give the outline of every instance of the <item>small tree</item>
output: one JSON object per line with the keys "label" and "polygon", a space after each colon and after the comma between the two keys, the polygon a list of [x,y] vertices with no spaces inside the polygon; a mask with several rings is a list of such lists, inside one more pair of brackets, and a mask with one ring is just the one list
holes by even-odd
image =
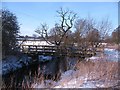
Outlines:
{"label": "small tree", "polygon": [[[108,34],[111,29],[111,24],[108,18],[105,19],[98,22],[96,22],[93,18],[90,18],[86,19],[78,19],[75,24],[75,29],[76,27],[75,34],[75,38],[76,36],[75,40],[76,39],[78,44],[82,44],[83,48],[85,44],[86,45],[88,46],[92,44],[93,47],[94,45],[95,44],[95,45],[99,46],[102,42],[103,40],[104,42],[105,38]],[[96,44],[95,42],[97,42]],[[94,43],[93,42],[94,41]]]}
{"label": "small tree", "polygon": [[7,55],[12,53],[10,52],[12,51],[16,48],[17,44],[17,41],[16,36],[18,35],[19,31],[19,27],[18,23],[17,18],[13,13],[8,10],[1,10],[0,11],[2,11],[2,48],[3,54]]}

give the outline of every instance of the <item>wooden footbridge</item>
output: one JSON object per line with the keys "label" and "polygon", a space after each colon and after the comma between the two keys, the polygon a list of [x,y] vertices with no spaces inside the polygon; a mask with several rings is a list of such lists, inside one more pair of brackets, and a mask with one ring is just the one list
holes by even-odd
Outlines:
{"label": "wooden footbridge", "polygon": [[94,53],[90,50],[86,50],[78,48],[68,48],[62,47],[58,48],[55,46],[40,45],[22,45],[21,47],[21,51],[26,54],[30,56],[36,56],[40,55],[51,56],[55,56],[59,54],[61,56],[66,56],[75,57],[79,57],[83,58],[88,56],[92,56],[93,54]]}

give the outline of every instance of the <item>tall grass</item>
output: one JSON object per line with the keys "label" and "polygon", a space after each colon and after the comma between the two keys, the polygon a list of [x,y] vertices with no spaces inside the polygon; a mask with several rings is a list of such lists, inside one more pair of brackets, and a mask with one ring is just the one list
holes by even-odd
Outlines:
{"label": "tall grass", "polygon": [[101,82],[103,83],[105,87],[110,87],[115,85],[118,84],[119,77],[118,76],[118,62],[113,62],[102,60],[97,60],[99,61],[95,60],[97,61],[82,61],[76,64],[76,68],[78,69],[78,74],[76,75],[81,76],[86,76],[87,80],[90,81],[96,81]]}

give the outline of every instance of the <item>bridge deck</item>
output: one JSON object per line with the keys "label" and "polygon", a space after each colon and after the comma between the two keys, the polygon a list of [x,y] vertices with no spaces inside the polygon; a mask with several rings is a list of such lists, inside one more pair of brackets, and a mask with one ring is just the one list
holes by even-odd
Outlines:
{"label": "bridge deck", "polygon": [[[52,46],[38,45],[23,45],[21,46],[21,50],[24,54],[25,53],[29,55],[36,55],[34,54],[39,55],[54,55],[52,56],[57,55],[56,52],[60,54],[62,55],[60,56],[74,56],[81,57],[85,57],[85,55],[89,56],[93,55],[93,52],[90,50],[86,50],[86,51],[82,49],[78,48],[77,49],[73,48],[74,49],[68,48],[62,48],[58,49],[56,46]],[[57,52],[58,51],[60,52]]]}

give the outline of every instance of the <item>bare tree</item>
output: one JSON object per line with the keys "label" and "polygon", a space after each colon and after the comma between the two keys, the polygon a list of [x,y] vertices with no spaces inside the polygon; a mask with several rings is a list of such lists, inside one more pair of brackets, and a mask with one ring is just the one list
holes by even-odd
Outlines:
{"label": "bare tree", "polygon": [[[40,29],[39,27],[35,32],[39,34],[40,34],[40,35],[47,43],[51,44],[55,44],[57,46],[57,50],[55,54],[56,54],[56,57],[58,57],[56,65],[58,66],[55,68],[58,68],[58,73],[61,73],[61,68],[63,68],[62,71],[65,70],[63,71],[67,70],[68,66],[66,65],[68,65],[68,61],[67,61],[66,57],[61,57],[61,54],[65,53],[67,51],[60,48],[66,45],[68,41],[68,37],[71,33],[71,31],[70,31],[73,26],[75,20],[77,16],[77,14],[72,11],[68,10],[63,10],[63,8],[60,8],[57,12],[58,17],[60,18],[60,22],[55,24],[55,26],[51,29],[48,28],[47,24],[42,24]],[[64,48],[65,50],[65,47]]]}
{"label": "bare tree", "polygon": [[[93,18],[88,18],[90,19],[78,19],[75,23],[75,30],[76,28],[75,33],[75,38],[77,41],[78,47],[79,45],[80,44],[86,43],[86,42],[85,38],[90,31],[93,30],[94,26],[95,28],[95,23]],[[84,38],[84,43],[83,41]]]}
{"label": "bare tree", "polygon": [[106,19],[102,19],[99,23],[98,21],[97,29],[99,30],[101,38],[101,41],[104,41],[105,37],[109,34],[109,30],[110,32],[112,28],[112,23],[110,22],[108,18],[104,18]]}
{"label": "bare tree", "polygon": [[102,47],[102,43],[105,39],[105,38],[109,33],[109,32],[111,29],[111,24],[108,18],[106,18],[98,22],[92,18],[90,17],[83,19],[78,19],[75,23],[75,30],[76,28],[74,35],[74,41],[77,45],[77,46],[82,48],[82,52],[85,53],[87,53],[87,50],[91,50],[93,55],[96,53],[97,48]]}
{"label": "bare tree", "polygon": [[53,28],[49,30],[47,24],[42,24],[40,29],[39,27],[35,32],[36,32],[42,36],[40,37],[43,37],[45,41],[46,39],[47,43],[49,40],[50,43],[48,44],[56,44],[54,45],[59,46],[63,43],[65,43],[66,38],[67,40],[67,35],[70,30],[73,26],[74,21],[76,18],[77,14],[72,11],[68,10],[63,10],[63,8],[59,8],[61,9],[57,11],[58,17],[60,17],[60,23],[56,23],[54,27]]}
{"label": "bare tree", "polygon": [[99,31],[96,29],[92,29],[94,30],[90,31],[86,37],[88,41],[89,42],[90,42],[93,47],[96,43],[99,43],[100,37]]}

